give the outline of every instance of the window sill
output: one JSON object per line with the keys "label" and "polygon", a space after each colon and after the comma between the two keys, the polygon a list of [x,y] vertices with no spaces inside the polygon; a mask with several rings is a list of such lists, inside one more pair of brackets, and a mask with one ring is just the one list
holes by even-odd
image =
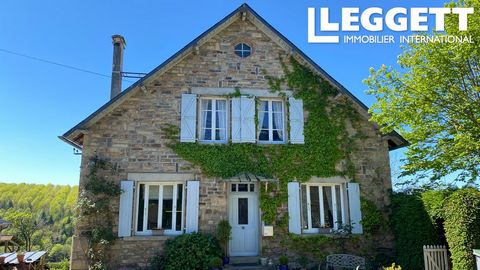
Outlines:
{"label": "window sill", "polygon": [[126,241],[156,241],[167,240],[175,237],[178,235],[166,235],[160,236],[138,235],[134,235],[136,236],[123,237],[123,240]]}

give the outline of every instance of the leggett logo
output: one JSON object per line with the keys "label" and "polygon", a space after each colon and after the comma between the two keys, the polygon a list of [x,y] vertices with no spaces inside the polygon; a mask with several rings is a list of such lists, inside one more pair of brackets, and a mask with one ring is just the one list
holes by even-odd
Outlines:
{"label": "leggett logo", "polygon": [[[379,7],[371,7],[362,11],[357,7],[346,7],[341,9],[341,22],[331,22],[329,16],[330,13],[329,8],[321,7],[318,15],[319,19],[317,23],[317,10],[311,6],[308,10],[308,43],[340,43],[340,35],[324,34],[326,32],[357,32],[362,29],[372,32],[379,32],[384,30],[384,26],[391,31],[400,32],[412,31],[413,32],[425,32],[429,31],[429,19],[435,18],[435,30],[438,32],[445,30],[445,17],[453,14],[458,15],[458,29],[465,32],[468,28],[468,16],[474,13],[474,8],[417,7],[413,8],[395,7],[385,11]],[[449,35],[432,37],[423,35],[400,35],[397,40],[401,43],[415,42],[417,43],[424,42],[473,43],[471,36],[455,36]],[[343,35],[343,43],[396,43],[395,36],[391,35]]]}

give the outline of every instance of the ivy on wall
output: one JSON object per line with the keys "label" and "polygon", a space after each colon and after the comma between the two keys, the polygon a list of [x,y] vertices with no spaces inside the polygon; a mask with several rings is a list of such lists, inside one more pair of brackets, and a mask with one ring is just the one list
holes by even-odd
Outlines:
{"label": "ivy on wall", "polygon": [[[276,92],[281,96],[285,96],[285,88],[292,91],[294,97],[303,100],[304,108],[308,113],[304,126],[305,144],[260,145],[247,143],[210,144],[192,143],[179,143],[178,138],[178,127],[169,127],[165,129],[167,137],[171,139],[170,147],[182,158],[200,167],[203,173],[208,176],[226,178],[230,178],[243,173],[249,173],[279,180],[279,185],[269,185],[268,190],[261,188],[260,203],[264,221],[270,224],[274,223],[288,225],[288,217],[277,215],[277,209],[287,201],[287,183],[294,180],[302,182],[308,181],[312,176],[324,177],[339,176],[347,176],[353,179],[354,174],[350,154],[354,149],[354,138],[348,135],[346,128],[347,120],[355,125],[358,113],[348,104],[333,98],[339,93],[334,87],[321,77],[291,57],[287,64],[282,60],[285,76],[278,78],[267,76],[271,91]],[[347,163],[342,170],[337,170],[336,166],[342,160]]]}
{"label": "ivy on wall", "polygon": [[122,193],[119,185],[108,179],[108,175],[116,174],[116,168],[110,163],[94,155],[89,161],[88,167],[89,171],[87,175],[84,187],[79,195],[77,206],[78,217],[77,215],[79,230],[79,236],[86,238],[87,246],[84,250],[89,270],[102,270],[107,269],[107,253],[110,246],[112,246],[117,237],[113,230],[113,211],[111,208],[111,201],[117,198]]}

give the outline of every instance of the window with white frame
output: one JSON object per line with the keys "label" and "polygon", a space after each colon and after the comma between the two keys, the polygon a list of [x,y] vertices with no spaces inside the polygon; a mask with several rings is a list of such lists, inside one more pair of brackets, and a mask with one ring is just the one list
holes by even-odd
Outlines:
{"label": "window with white frame", "polygon": [[318,233],[323,232],[327,233],[331,231],[331,229],[338,229],[340,225],[342,225],[346,219],[345,215],[346,213],[344,199],[344,192],[341,184],[306,184],[301,186],[301,217],[303,232],[306,233]]}
{"label": "window with white frame", "polygon": [[147,235],[152,234],[152,229],[163,229],[166,235],[170,235],[181,234],[183,230],[184,220],[184,187],[183,183],[139,183],[136,197],[137,201],[136,232],[140,235]]}
{"label": "window with white frame", "polygon": [[200,101],[200,141],[207,142],[227,142],[227,99],[207,98],[201,98]]}
{"label": "window with white frame", "polygon": [[260,142],[279,143],[285,142],[285,128],[284,130],[285,123],[284,102],[280,100],[267,100],[259,99],[258,116],[258,139]]}

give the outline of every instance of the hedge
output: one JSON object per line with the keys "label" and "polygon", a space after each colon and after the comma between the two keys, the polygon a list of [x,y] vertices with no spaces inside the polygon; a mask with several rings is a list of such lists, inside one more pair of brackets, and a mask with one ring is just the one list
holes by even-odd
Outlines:
{"label": "hedge", "polygon": [[444,209],[444,224],[447,241],[448,241],[453,265],[453,270],[462,270],[475,269],[475,259],[472,253],[472,249],[480,247],[480,191],[473,188],[466,188],[454,192],[447,200]]}
{"label": "hedge", "polygon": [[438,240],[434,227],[429,216],[424,207],[420,194],[415,194],[411,195],[401,193],[397,193],[392,195],[392,213],[391,224],[395,238],[397,253],[396,262],[405,269],[414,270],[424,268],[423,255],[423,245],[428,244],[435,244]]}

